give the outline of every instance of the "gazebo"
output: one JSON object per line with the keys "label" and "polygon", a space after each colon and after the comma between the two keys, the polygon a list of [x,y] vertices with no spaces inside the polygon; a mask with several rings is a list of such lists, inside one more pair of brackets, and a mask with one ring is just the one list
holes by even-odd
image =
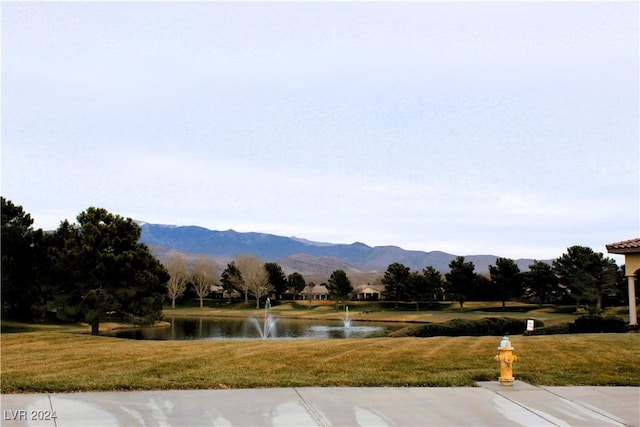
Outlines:
{"label": "gazebo", "polygon": [[629,311],[629,325],[638,325],[637,318],[637,314],[635,288],[635,278],[640,271],[640,238],[608,244],[606,246],[608,253],[625,255],[625,273],[628,283]]}

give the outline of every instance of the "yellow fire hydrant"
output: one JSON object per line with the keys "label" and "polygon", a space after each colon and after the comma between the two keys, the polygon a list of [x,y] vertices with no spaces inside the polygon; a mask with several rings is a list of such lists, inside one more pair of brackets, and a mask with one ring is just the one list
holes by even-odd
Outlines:
{"label": "yellow fire hydrant", "polygon": [[514,380],[512,367],[517,358],[513,353],[514,348],[512,346],[510,341],[506,335],[502,339],[498,348],[499,354],[495,356],[495,360],[500,362],[500,373],[499,382],[503,385],[512,385]]}

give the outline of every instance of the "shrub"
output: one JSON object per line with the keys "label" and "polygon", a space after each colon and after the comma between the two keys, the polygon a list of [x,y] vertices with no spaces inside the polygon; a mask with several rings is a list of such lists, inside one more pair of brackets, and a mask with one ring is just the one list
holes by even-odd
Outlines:
{"label": "shrub", "polygon": [[453,319],[443,325],[445,330],[449,336],[475,336],[479,335],[477,325],[477,321],[462,319]]}
{"label": "shrub", "polygon": [[571,328],[572,330],[573,323],[569,322],[565,322],[555,325],[546,327],[536,328],[531,332],[531,335],[544,335],[563,334],[567,334],[571,333]]}
{"label": "shrub", "polygon": [[[486,318],[479,320],[478,329],[481,335],[507,335],[522,334],[526,328],[526,321],[519,319],[501,317],[503,318]],[[539,321],[534,322],[539,326],[543,326],[543,323]]]}
{"label": "shrub", "polygon": [[[390,334],[391,337],[406,337],[410,336],[419,337],[450,336],[496,336],[522,334],[526,328],[526,322],[520,319],[506,318],[484,318],[479,320],[453,319],[444,323],[431,323],[420,326],[413,326],[401,329]],[[536,321],[539,326],[544,326],[542,322]]]}
{"label": "shrub", "polygon": [[626,323],[622,318],[615,316],[610,316],[604,317],[593,315],[586,316],[582,316],[574,320],[573,333],[595,333],[599,332],[612,333],[621,333],[626,331]]}
{"label": "shrub", "polygon": [[578,318],[572,323],[568,322],[552,326],[535,329],[531,335],[571,334],[574,333],[620,333],[624,332],[628,329],[626,323],[622,318],[615,316],[600,317],[602,316],[585,315]]}
{"label": "shrub", "polygon": [[409,326],[411,327],[406,327],[392,332],[388,334],[388,337],[400,338],[409,337],[421,337],[424,335],[420,335],[420,330],[421,332],[422,327],[418,326]]}

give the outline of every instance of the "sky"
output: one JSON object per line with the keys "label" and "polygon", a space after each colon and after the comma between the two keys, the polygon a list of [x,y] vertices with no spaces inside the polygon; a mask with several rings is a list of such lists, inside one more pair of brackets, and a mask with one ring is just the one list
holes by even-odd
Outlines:
{"label": "sky", "polygon": [[5,2],[1,4],[2,36],[2,195],[31,214],[36,228],[53,229],[93,205],[116,214],[155,224],[196,225],[215,230],[253,231],[334,243],[362,242],[371,246],[394,245],[413,250],[440,250],[458,255],[489,254],[512,258],[552,259],[561,255],[569,246],[584,245],[605,253],[605,244],[640,236],[639,119],[639,2]]}

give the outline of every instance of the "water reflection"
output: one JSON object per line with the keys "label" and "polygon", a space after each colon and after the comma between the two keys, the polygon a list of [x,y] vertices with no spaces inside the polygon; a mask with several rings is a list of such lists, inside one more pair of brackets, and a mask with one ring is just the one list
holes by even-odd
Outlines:
{"label": "water reflection", "polygon": [[[164,320],[169,322],[170,326],[159,328],[142,328],[113,331],[107,335],[122,338],[142,340],[184,340],[261,338],[261,333],[254,323],[245,318],[186,317],[169,317]],[[383,336],[391,331],[407,325],[392,323],[377,323],[373,322],[361,323],[354,323],[349,327],[344,326],[343,321],[325,321],[279,318],[275,325],[275,330],[271,337],[281,339],[306,338],[363,338],[377,336]],[[263,319],[257,319],[260,326]]]}

